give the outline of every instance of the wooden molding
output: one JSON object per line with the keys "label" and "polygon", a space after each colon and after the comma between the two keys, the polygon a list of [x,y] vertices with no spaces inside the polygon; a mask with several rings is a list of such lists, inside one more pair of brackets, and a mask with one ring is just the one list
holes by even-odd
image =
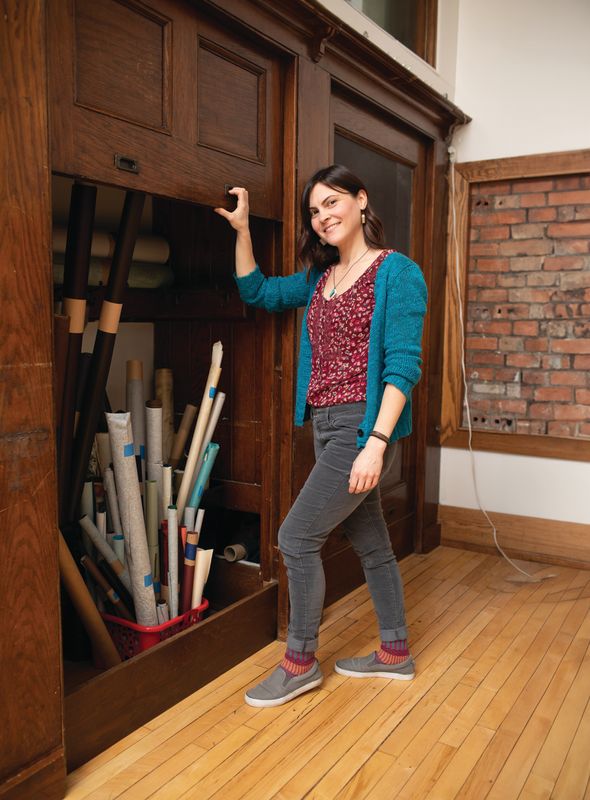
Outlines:
{"label": "wooden molding", "polygon": [[[468,448],[469,430],[461,425],[464,387],[461,360],[462,346],[459,293],[463,310],[467,308],[467,257],[469,234],[469,200],[471,184],[484,182],[590,172],[590,149],[469,162],[456,165],[454,172],[454,218],[452,203],[449,203],[447,249],[446,297],[444,330],[443,381],[440,426],[440,445],[459,448]],[[472,432],[472,449],[582,461],[590,461],[590,440],[542,435],[512,434],[478,430]],[[456,237],[452,230],[455,219]]]}
{"label": "wooden molding", "polygon": [[[501,548],[511,557],[577,568],[590,568],[590,525],[495,512],[487,512],[496,529],[498,542]],[[481,510],[441,505],[437,516],[442,528],[441,544],[475,550],[487,553],[497,553],[492,529]]]}

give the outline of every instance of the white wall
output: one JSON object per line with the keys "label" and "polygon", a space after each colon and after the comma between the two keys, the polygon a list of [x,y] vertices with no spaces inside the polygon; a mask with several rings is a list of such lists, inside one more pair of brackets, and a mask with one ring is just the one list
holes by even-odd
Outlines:
{"label": "white wall", "polygon": [[[585,0],[500,0],[459,0],[455,103],[474,120],[455,135],[458,162],[581,149],[590,147],[590,104],[587,97],[590,80],[590,2]],[[474,456],[481,501],[486,510],[590,524],[590,463],[500,454],[477,451]],[[469,450],[442,448],[440,504],[471,508],[478,508],[474,493]]]}

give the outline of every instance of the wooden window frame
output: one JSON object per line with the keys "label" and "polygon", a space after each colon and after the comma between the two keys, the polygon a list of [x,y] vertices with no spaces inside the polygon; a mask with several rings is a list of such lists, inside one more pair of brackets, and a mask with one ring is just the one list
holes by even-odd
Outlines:
{"label": "wooden window frame", "polygon": [[[590,150],[579,150],[455,164],[454,191],[459,278],[463,299],[463,309],[467,308],[466,284],[468,263],[470,192],[471,184],[506,180],[527,179],[549,176],[564,176],[580,173],[590,173]],[[461,425],[463,404],[463,381],[461,365],[461,343],[459,335],[459,311],[455,276],[456,268],[454,248],[452,207],[449,201],[445,319],[444,326],[443,377],[440,435],[440,446],[468,449],[469,429]],[[590,461],[590,439],[583,439],[530,434],[512,434],[472,429],[471,445],[473,449],[514,454],[582,461]]]}

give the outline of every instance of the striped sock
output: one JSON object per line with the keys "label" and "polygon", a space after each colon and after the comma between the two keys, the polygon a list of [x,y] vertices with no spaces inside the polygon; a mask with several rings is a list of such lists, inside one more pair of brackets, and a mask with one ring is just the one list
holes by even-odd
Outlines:
{"label": "striped sock", "polygon": [[380,649],[376,653],[377,660],[382,663],[390,665],[400,663],[406,660],[410,656],[407,644],[407,639],[386,642],[382,641]]}
{"label": "striped sock", "polygon": [[315,652],[300,652],[287,648],[283,660],[280,665],[289,675],[296,676],[304,674],[311,669],[315,661]]}

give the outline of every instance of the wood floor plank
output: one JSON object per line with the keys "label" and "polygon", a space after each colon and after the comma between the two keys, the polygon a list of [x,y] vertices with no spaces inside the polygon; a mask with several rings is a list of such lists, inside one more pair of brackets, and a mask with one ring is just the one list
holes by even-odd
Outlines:
{"label": "wood floor plank", "polygon": [[411,649],[418,669],[414,681],[357,680],[334,673],[336,659],[368,653],[379,645],[378,623],[366,584],[324,611],[317,654],[325,680],[320,688],[276,709],[255,709],[245,705],[242,693],[272,671],[283,655],[285,643],[275,641],[117,743],[68,777],[66,800],[208,799],[227,800],[391,800],[550,800],[590,800],[590,571],[517,561],[518,566],[539,578],[554,572],[552,579],[526,582],[503,557],[443,546],[426,555],[414,554],[401,562]]}

